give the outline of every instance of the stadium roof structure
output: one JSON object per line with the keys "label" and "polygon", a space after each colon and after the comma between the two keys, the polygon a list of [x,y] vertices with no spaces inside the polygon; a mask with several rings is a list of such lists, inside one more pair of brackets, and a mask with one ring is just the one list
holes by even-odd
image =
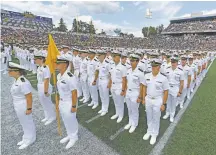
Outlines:
{"label": "stadium roof structure", "polygon": [[171,23],[176,22],[190,21],[195,20],[203,20],[212,19],[216,19],[216,14],[207,15],[203,15],[193,16],[193,14],[191,14],[191,17],[182,17],[172,18],[170,21]]}

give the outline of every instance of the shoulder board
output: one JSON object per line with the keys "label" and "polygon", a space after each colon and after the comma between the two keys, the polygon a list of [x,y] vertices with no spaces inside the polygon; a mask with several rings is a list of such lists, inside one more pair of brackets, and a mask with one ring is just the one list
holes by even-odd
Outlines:
{"label": "shoulder board", "polygon": [[125,66],[127,65],[123,64],[121,65]]}
{"label": "shoulder board", "polygon": [[145,72],[145,74],[148,74],[152,72],[150,72]]}
{"label": "shoulder board", "polygon": [[45,65],[42,67],[46,68],[46,65]]}
{"label": "shoulder board", "polygon": [[168,66],[167,69],[172,67],[170,66]]}
{"label": "shoulder board", "polygon": [[142,72],[143,72],[143,70],[139,68],[138,70]]}
{"label": "shoulder board", "polygon": [[164,73],[161,73],[161,75],[166,76]]}
{"label": "shoulder board", "polygon": [[181,69],[179,66],[178,69],[182,70],[184,69]]}
{"label": "shoulder board", "polygon": [[25,79],[24,78],[20,78],[21,81],[24,82],[25,82]]}
{"label": "shoulder board", "polygon": [[95,59],[93,60],[97,61],[99,60]]}
{"label": "shoulder board", "polygon": [[71,77],[73,76],[72,73],[68,72],[67,74]]}
{"label": "shoulder board", "polygon": [[145,63],[146,62],[140,61],[141,63]]}
{"label": "shoulder board", "polygon": [[71,53],[67,53],[71,55],[73,54]]}
{"label": "shoulder board", "polygon": [[109,57],[106,58],[109,59]]}
{"label": "shoulder board", "polygon": [[105,61],[106,63],[110,63],[106,60]]}

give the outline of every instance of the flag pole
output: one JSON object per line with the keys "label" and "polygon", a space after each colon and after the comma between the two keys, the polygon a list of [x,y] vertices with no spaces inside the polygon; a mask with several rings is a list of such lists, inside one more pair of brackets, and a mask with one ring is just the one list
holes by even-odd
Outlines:
{"label": "flag pole", "polygon": [[54,70],[53,75],[53,82],[55,90],[55,95],[56,109],[56,117],[57,121],[58,133],[61,137],[62,135],[60,120],[59,105],[59,99],[57,91],[57,86],[56,82],[57,84],[56,79],[56,74]]}
{"label": "flag pole", "polygon": [[53,83],[55,90],[54,88],[55,96],[55,101],[56,105],[55,103],[56,114],[57,124],[58,129],[58,133],[61,137],[62,134],[60,122],[59,104],[59,99],[57,89],[57,84],[55,68],[55,62],[57,58],[57,55],[59,55],[59,52],[56,46],[51,34],[49,32],[48,36],[49,40],[48,51],[48,55],[46,60],[46,64],[50,67],[51,74],[52,72]]}

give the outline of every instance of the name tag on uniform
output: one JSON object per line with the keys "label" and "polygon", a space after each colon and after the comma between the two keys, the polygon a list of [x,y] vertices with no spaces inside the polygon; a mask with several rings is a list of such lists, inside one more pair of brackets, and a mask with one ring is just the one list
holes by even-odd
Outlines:
{"label": "name tag on uniform", "polygon": [[157,81],[155,82],[161,83],[163,82]]}
{"label": "name tag on uniform", "polygon": [[150,81],[150,79],[147,79],[145,80]]}

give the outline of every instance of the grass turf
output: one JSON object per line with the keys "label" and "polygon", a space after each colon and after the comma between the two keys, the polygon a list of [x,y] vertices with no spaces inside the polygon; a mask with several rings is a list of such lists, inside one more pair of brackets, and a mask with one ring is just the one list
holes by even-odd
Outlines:
{"label": "grass turf", "polygon": [[164,149],[163,154],[166,155],[216,155],[216,84],[215,80],[216,76],[216,61],[214,61],[206,77],[196,93],[193,99],[191,104],[186,111],[183,116],[176,128],[175,132]]}
{"label": "grass turf", "polygon": [[[106,115],[102,117],[97,118],[97,119],[89,123],[86,123],[86,121],[99,114],[97,113],[101,108],[101,103],[100,101],[100,106],[93,110],[89,107],[87,105],[80,108],[78,110],[77,114],[78,122],[84,126],[91,131],[95,135],[118,152],[121,154],[126,155],[130,155],[134,154],[139,155],[144,155],[148,154],[152,150],[153,146],[149,145],[149,141],[144,141],[142,138],[146,131],[147,128],[146,117],[145,109],[141,104],[139,110],[140,112],[139,125],[135,131],[135,132],[131,134],[127,131],[129,130],[124,131],[117,136],[114,140],[109,140],[110,136],[115,134],[119,129],[125,126],[128,122],[127,106],[125,104],[125,116],[121,123],[117,124],[115,120],[111,120],[110,117],[115,114],[115,110],[113,101],[110,97],[110,102],[109,113]],[[169,125],[169,121],[161,119],[160,133],[158,137],[159,140]],[[27,76],[27,79],[31,82],[33,87],[37,90],[37,84],[36,75],[32,76],[32,75],[29,71]],[[53,102],[54,104],[54,93],[52,96]],[[79,106],[83,104],[79,102]],[[177,108],[177,113],[179,110],[179,108]],[[52,83],[52,78],[51,80],[51,85]],[[164,113],[162,113],[163,117]]]}

